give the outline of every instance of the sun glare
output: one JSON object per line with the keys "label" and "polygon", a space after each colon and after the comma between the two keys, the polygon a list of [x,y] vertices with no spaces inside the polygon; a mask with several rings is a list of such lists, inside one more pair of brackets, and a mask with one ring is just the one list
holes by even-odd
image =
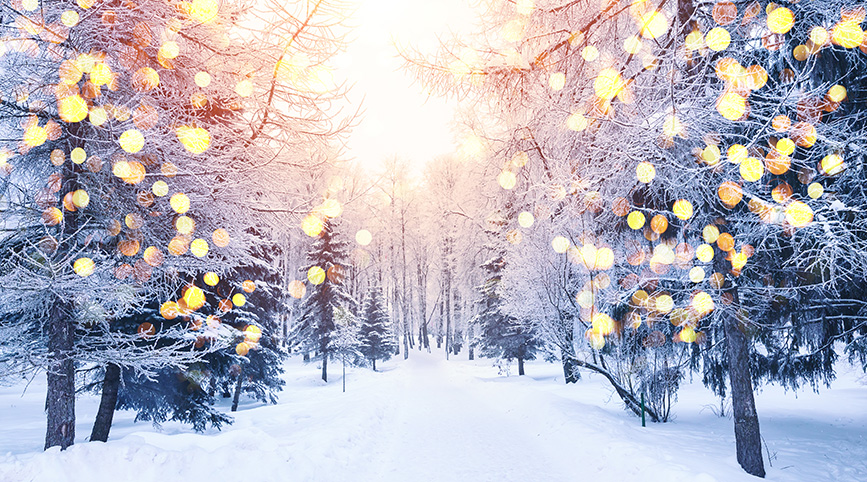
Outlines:
{"label": "sun glare", "polygon": [[431,53],[436,46],[438,36],[468,28],[474,16],[466,0],[446,0],[435,2],[423,0],[356,0],[356,10],[352,17],[353,29],[347,51],[336,59],[336,81],[346,80],[355,86],[349,96],[354,105],[361,103],[363,95],[363,120],[348,138],[348,154],[369,171],[379,170],[386,159],[396,156],[409,161],[414,170],[421,172],[424,164],[438,156],[452,152],[458,147],[450,126],[453,119],[454,103],[425,94],[411,77],[398,69],[402,64],[395,47],[413,47]]}

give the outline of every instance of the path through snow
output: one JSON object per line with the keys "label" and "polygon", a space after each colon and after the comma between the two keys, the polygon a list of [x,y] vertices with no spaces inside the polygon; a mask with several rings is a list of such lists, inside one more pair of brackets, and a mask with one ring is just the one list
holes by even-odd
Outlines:
{"label": "path through snow", "polygon": [[[358,368],[349,372],[346,394],[340,391],[339,366],[333,363],[332,381],[326,385],[316,378],[316,368],[293,361],[288,364],[287,385],[277,406],[262,406],[249,400],[236,415],[236,423],[220,432],[197,434],[170,423],[157,433],[147,425],[131,423],[131,414],[121,412],[108,444],[85,442],[96,399],[86,398],[79,403],[78,443],[65,453],[54,449],[42,454],[32,427],[43,427],[39,386],[23,400],[10,389],[0,390],[0,455],[0,477],[0,481],[211,481],[450,481],[715,481],[756,480],[741,472],[734,459],[730,421],[705,414],[669,424],[656,424],[643,428],[620,405],[600,379],[586,376],[578,385],[564,386],[555,365],[535,363],[528,366],[530,377],[497,377],[488,362],[443,361],[438,355],[414,352],[409,360],[389,361],[381,373]],[[768,480],[824,480],[856,480],[865,467],[863,446],[851,446],[848,467],[822,453],[779,460],[769,471]],[[785,456],[787,447],[800,447],[809,435],[793,433],[770,443]],[[834,430],[856,442],[849,429],[867,426],[864,416]],[[837,450],[819,439],[815,443],[818,451]],[[10,400],[16,404],[14,422],[6,409]],[[786,431],[770,421],[768,432]],[[19,432],[29,426],[25,437]]]}

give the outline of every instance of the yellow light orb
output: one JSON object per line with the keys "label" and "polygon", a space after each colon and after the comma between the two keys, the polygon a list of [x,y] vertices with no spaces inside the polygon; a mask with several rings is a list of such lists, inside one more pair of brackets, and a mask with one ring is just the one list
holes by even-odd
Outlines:
{"label": "yellow light orb", "polygon": [[803,227],[809,224],[813,219],[813,212],[809,205],[800,201],[793,201],[788,205],[786,206],[785,213],[786,221],[791,225],[797,228]]}
{"label": "yellow light orb", "polygon": [[73,264],[73,268],[75,273],[81,277],[85,277],[89,276],[93,274],[95,269],[95,262],[91,258],[83,257],[77,259]]}
{"label": "yellow light orb", "polygon": [[764,165],[760,159],[753,157],[749,157],[741,163],[739,170],[741,177],[748,182],[756,182],[761,178],[764,172]]}
{"label": "yellow light orb", "polygon": [[530,212],[524,211],[518,215],[518,222],[521,227],[525,228],[529,228],[535,223],[534,216]]}
{"label": "yellow light orb", "polygon": [[252,293],[255,291],[256,287],[255,283],[251,280],[246,280],[242,282],[242,289],[247,293]]}
{"label": "yellow light orb", "polygon": [[241,97],[248,97],[252,95],[253,89],[253,83],[249,80],[246,79],[241,81],[237,84],[235,88],[235,92]]}
{"label": "yellow light orb", "polygon": [[216,0],[193,0],[190,5],[189,12],[190,18],[201,23],[208,23],[213,21],[218,15],[219,7]]}
{"label": "yellow light orb", "polygon": [[807,191],[809,197],[813,199],[817,199],[822,196],[824,192],[824,188],[822,184],[815,182],[809,185]]}
{"label": "yellow light orb", "polygon": [[102,126],[108,119],[108,114],[105,108],[97,106],[90,109],[88,118],[91,124],[95,126]]}
{"label": "yellow light orb", "polygon": [[129,153],[137,153],[143,148],[145,140],[143,134],[136,129],[129,129],[121,134],[119,138],[119,143],[123,150]]}
{"label": "yellow light orb", "polygon": [[623,47],[626,52],[633,55],[639,53],[642,47],[642,42],[639,36],[633,35],[624,40]]}
{"label": "yellow light orb", "polygon": [[191,234],[195,229],[195,221],[191,218],[187,216],[180,216],[175,222],[175,226],[177,231],[182,234]]}
{"label": "yellow light orb", "polygon": [[74,164],[81,164],[85,162],[86,158],[86,151],[80,147],[75,147],[70,153],[70,157]]}
{"label": "yellow light orb", "polygon": [[627,223],[631,229],[636,230],[641,229],[645,224],[646,220],[645,216],[642,212],[636,211],[632,211],[627,217]]}
{"label": "yellow light orb", "polygon": [[594,81],[594,89],[597,96],[603,99],[609,100],[613,99],[622,90],[624,83],[618,71],[612,68],[604,68],[598,75]]}
{"label": "yellow light orb", "polygon": [[93,68],[90,74],[90,80],[94,85],[101,86],[110,84],[114,77],[114,76],[109,66],[103,62],[98,62]]}
{"label": "yellow light orb", "polygon": [[574,131],[579,132],[584,130],[589,126],[589,122],[585,115],[581,112],[577,112],[572,114],[567,118],[566,123],[567,128]]}
{"label": "yellow light orb", "polygon": [[188,309],[195,311],[199,309],[205,305],[205,294],[202,289],[192,284],[191,286],[187,287],[183,294],[182,298]]}
{"label": "yellow light orb", "polygon": [[706,225],[703,229],[702,234],[704,241],[709,244],[716,242],[718,238],[720,233],[718,228],[713,225]]}
{"label": "yellow light orb", "polygon": [[636,167],[636,175],[639,181],[646,184],[651,182],[654,178],[656,174],[655,166],[651,163],[646,161],[641,161]]}
{"label": "yellow light orb", "polygon": [[781,154],[785,156],[790,156],[794,153],[796,146],[792,140],[788,138],[783,138],[778,140],[775,147],[777,151]]}
{"label": "yellow light orb", "polygon": [[819,169],[822,174],[828,176],[834,176],[842,172],[845,168],[845,164],[842,157],[837,154],[831,154],[824,157],[820,162]]}
{"label": "yellow light orb", "polygon": [[693,343],[697,338],[696,332],[694,330],[691,326],[684,326],[678,335],[681,341],[687,343]]}
{"label": "yellow light orb", "polygon": [[731,121],[735,121],[741,118],[745,114],[746,108],[746,98],[737,93],[733,92],[726,92],[717,100],[716,107],[717,111],[725,118]]}
{"label": "yellow light orb", "polygon": [[695,283],[699,283],[704,280],[706,275],[705,270],[701,267],[692,267],[689,272],[689,278],[691,282]]}
{"label": "yellow light orb", "polygon": [[220,278],[219,277],[216,273],[212,272],[206,272],[203,278],[204,283],[209,286],[216,286],[219,282]]}
{"label": "yellow light orb", "polygon": [[640,29],[640,33],[642,37],[653,39],[663,36],[668,31],[668,20],[663,12],[656,11],[652,11],[641,16],[639,20]]}
{"label": "yellow light orb", "polygon": [[730,45],[731,39],[730,33],[724,27],[715,27],[706,34],[705,39],[708,48],[717,52],[724,50]]}
{"label": "yellow light orb", "polygon": [[693,308],[700,315],[704,316],[713,311],[714,307],[714,302],[712,298],[708,293],[702,291],[695,294],[693,297],[691,304]]}
{"label": "yellow light orb", "polygon": [[557,236],[552,239],[552,247],[556,253],[561,254],[565,253],[569,249],[570,243],[566,237],[562,236]]}
{"label": "yellow light orb", "polygon": [[212,78],[208,72],[201,71],[194,75],[194,81],[197,86],[201,88],[204,88],[209,86],[211,82]]}
{"label": "yellow light orb", "polygon": [[663,294],[655,298],[655,308],[657,312],[663,313],[667,313],[671,312],[674,306],[674,300],[669,294]]}
{"label": "yellow light orb", "polygon": [[79,122],[85,119],[89,112],[86,101],[80,95],[73,95],[60,99],[58,102],[58,113],[61,119],[68,123],[74,123]]}
{"label": "yellow light orb", "polygon": [[357,243],[362,246],[368,246],[372,241],[372,234],[367,229],[362,229],[357,232],[355,238]]}
{"label": "yellow light orb", "polygon": [[156,267],[162,264],[164,260],[164,256],[162,252],[156,246],[150,246],[144,250],[143,254],[143,258],[147,264],[153,267]]}
{"label": "yellow light orb", "polygon": [[845,48],[855,48],[860,46],[864,39],[864,32],[860,26],[861,19],[851,19],[842,21],[835,25],[832,30],[831,41],[835,44]]}
{"label": "yellow light orb", "polygon": [[170,320],[175,319],[180,313],[180,309],[176,302],[172,301],[167,301],[162,304],[160,308],[160,313],[165,319]]}
{"label": "yellow light orb", "polygon": [[88,206],[90,199],[88,193],[84,190],[80,189],[73,192],[72,197],[72,201],[74,205],[78,208],[84,208]]}
{"label": "yellow light orb", "polygon": [[702,150],[701,155],[702,160],[706,163],[711,166],[715,165],[718,163],[721,156],[721,152],[718,146],[712,145],[708,145]]}
{"label": "yellow light orb", "polygon": [[693,214],[693,206],[688,200],[684,199],[680,199],[674,203],[672,210],[676,217],[682,220],[688,220]]}
{"label": "yellow light orb", "polygon": [[702,49],[706,46],[704,36],[699,30],[694,30],[687,35],[684,43],[687,50],[689,51]]}
{"label": "yellow light orb", "polygon": [[209,246],[206,240],[198,238],[191,242],[189,249],[192,254],[197,257],[201,258],[207,255],[209,251]]}
{"label": "yellow light orb", "polygon": [[31,147],[37,147],[41,145],[46,141],[48,137],[46,129],[37,125],[32,125],[26,129],[23,136],[23,140],[26,146]]}
{"label": "yellow light orb", "polygon": [[245,342],[242,342],[237,344],[235,350],[237,355],[242,356],[246,356],[248,353],[250,348],[249,344]]}
{"label": "yellow light orb", "polygon": [[313,266],[307,270],[307,277],[308,281],[314,285],[318,285],[322,284],[325,280],[326,276],[325,270],[318,266]]}
{"label": "yellow light orb", "polygon": [[508,170],[504,170],[498,175],[497,180],[499,185],[504,189],[509,190],[515,187],[517,180],[516,174]]}
{"label": "yellow light orb", "polygon": [[159,180],[153,183],[152,187],[151,189],[154,195],[162,197],[167,195],[169,189],[168,184],[164,181]]}
{"label": "yellow light orb", "polygon": [[581,52],[581,55],[584,60],[588,62],[592,62],[598,59],[599,55],[599,51],[596,47],[592,45],[588,45],[583,48]]}
{"label": "yellow light orb", "polygon": [[186,126],[181,126],[176,129],[176,135],[181,143],[188,152],[195,154],[200,154],[207,150],[210,144],[211,140],[209,132],[203,128],[184,125]]}
{"label": "yellow light orb", "polygon": [[784,34],[790,31],[794,24],[794,14],[790,9],[783,7],[778,7],[770,12],[767,17],[767,25],[772,32],[778,34]]}
{"label": "yellow light orb", "polygon": [[549,86],[553,91],[557,91],[562,90],[565,86],[566,77],[564,73],[560,72],[554,72],[549,77]]}
{"label": "yellow light orb", "polygon": [[66,10],[61,15],[61,23],[67,27],[71,28],[77,25],[80,19],[80,15],[75,11],[71,10]]}
{"label": "yellow light orb", "polygon": [[700,244],[696,249],[696,258],[700,261],[705,263],[709,262],[713,259],[714,253],[713,247],[708,244]]}
{"label": "yellow light orb", "polygon": [[179,55],[180,51],[179,45],[174,41],[165,41],[161,46],[158,51],[158,55],[166,59],[174,59]]}
{"label": "yellow light orb", "polygon": [[811,30],[810,35],[810,39],[814,45],[818,46],[822,46],[826,44],[830,41],[830,35],[826,29],[820,26],[816,26]]}
{"label": "yellow light orb", "polygon": [[841,102],[846,99],[847,95],[847,90],[844,86],[837,84],[830,88],[827,94],[828,99],[834,102]]}
{"label": "yellow light orb", "polygon": [[255,344],[261,339],[262,333],[261,329],[254,325],[249,325],[244,329],[245,338],[246,342]]}
{"label": "yellow light orb", "polygon": [[171,196],[170,201],[170,205],[174,211],[179,214],[183,214],[189,211],[190,205],[190,201],[187,195],[180,193],[176,193]]}
{"label": "yellow light orb", "polygon": [[324,221],[317,215],[312,214],[305,217],[301,225],[302,231],[307,235],[311,237],[316,237],[320,235],[324,228]]}

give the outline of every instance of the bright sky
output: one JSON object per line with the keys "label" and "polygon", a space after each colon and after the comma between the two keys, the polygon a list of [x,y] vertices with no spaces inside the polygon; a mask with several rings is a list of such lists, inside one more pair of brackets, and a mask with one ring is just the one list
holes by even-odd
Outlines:
{"label": "bright sky", "polygon": [[352,33],[348,51],[337,59],[337,68],[354,86],[349,96],[354,107],[363,100],[364,117],[348,139],[349,156],[375,172],[384,160],[396,156],[410,160],[416,172],[420,172],[426,162],[440,155],[453,152],[456,146],[451,128],[455,103],[424,95],[419,84],[413,84],[412,76],[400,69],[402,63],[393,44],[393,39],[402,44],[410,44],[427,51],[433,51],[437,44],[437,35],[449,35],[450,31],[458,32],[467,28],[474,17],[466,0],[355,0],[359,7],[352,23],[358,26]]}

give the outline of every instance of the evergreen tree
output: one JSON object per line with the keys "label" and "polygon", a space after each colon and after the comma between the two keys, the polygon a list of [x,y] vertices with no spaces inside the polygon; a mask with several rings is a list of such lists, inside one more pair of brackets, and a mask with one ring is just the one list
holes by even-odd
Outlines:
{"label": "evergreen tree", "polygon": [[297,321],[290,335],[290,341],[293,347],[299,347],[303,353],[316,352],[316,358],[322,361],[322,379],[327,382],[327,362],[332,349],[330,342],[332,332],[336,329],[335,316],[335,309],[352,309],[355,303],[343,285],[344,267],[348,258],[347,253],[348,243],[338,236],[338,221],[327,218],[322,222],[321,228],[307,255],[310,264],[300,269],[307,274],[308,284],[307,295],[300,307]]}
{"label": "evergreen tree", "polygon": [[365,298],[361,312],[361,324],[359,336],[361,343],[360,350],[364,357],[371,361],[374,372],[377,360],[388,360],[394,352],[396,348],[392,331],[392,323],[386,306],[381,288],[375,287],[370,290]]}
{"label": "evergreen tree", "polygon": [[484,285],[479,288],[481,296],[477,302],[480,311],[472,322],[478,325],[479,331],[475,342],[479,349],[479,354],[484,357],[504,359],[508,361],[517,360],[518,364],[519,375],[524,375],[524,361],[535,359],[540,343],[534,335],[532,328],[513,317],[501,312],[498,291],[500,279],[500,273],[503,269],[505,264],[503,257],[499,256],[483,264],[482,268],[488,277]]}

